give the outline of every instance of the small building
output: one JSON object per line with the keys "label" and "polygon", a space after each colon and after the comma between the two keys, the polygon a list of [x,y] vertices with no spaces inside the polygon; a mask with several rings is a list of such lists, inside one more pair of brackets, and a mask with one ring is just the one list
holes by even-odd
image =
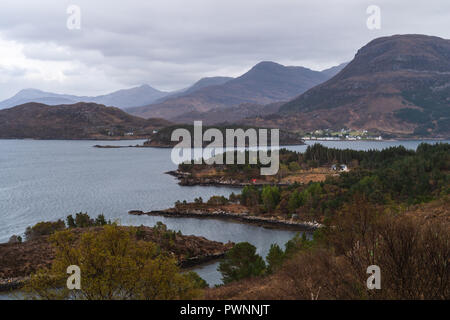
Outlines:
{"label": "small building", "polygon": [[341,172],[348,172],[349,170],[347,166],[348,165],[342,164],[334,164],[331,166],[331,170]]}

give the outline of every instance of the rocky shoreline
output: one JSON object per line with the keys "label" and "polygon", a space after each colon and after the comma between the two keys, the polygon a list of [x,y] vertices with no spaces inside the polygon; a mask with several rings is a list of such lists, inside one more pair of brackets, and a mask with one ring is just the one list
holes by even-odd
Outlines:
{"label": "rocky shoreline", "polygon": [[263,227],[286,229],[301,231],[313,231],[323,226],[323,225],[317,222],[287,220],[274,217],[270,217],[252,216],[247,213],[240,213],[228,212],[220,209],[213,211],[196,210],[192,209],[188,210],[178,210],[174,208],[146,212],[135,210],[129,211],[129,214],[134,215],[141,215],[160,216],[176,218],[210,218],[230,220],[256,225]]}
{"label": "rocky shoreline", "polygon": [[106,149],[110,148],[114,149],[115,148],[173,148],[173,146],[171,145],[155,145],[144,144],[140,145],[132,145],[124,146],[106,145],[95,145],[92,147],[99,148],[106,148]]}
{"label": "rocky shoreline", "polygon": [[[200,178],[194,177],[188,172],[183,172],[179,170],[169,171],[164,173],[173,176],[179,180],[178,184],[182,186],[218,186],[239,187],[243,187],[251,185],[258,186],[273,185],[273,182],[243,182],[232,179],[228,179],[224,177],[217,178],[205,177]],[[278,183],[275,185],[282,186],[286,186],[290,184],[286,183]]]}
{"label": "rocky shoreline", "polygon": [[0,279],[0,292],[4,292],[13,291],[21,288],[24,284],[28,277],[14,277],[16,278]]}

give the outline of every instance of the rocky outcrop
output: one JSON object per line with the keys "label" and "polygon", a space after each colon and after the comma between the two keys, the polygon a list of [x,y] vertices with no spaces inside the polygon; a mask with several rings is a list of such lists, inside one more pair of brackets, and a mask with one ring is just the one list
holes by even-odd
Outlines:
{"label": "rocky outcrop", "polygon": [[[273,182],[269,181],[253,182],[245,182],[230,178],[223,177],[193,177],[191,173],[177,170],[165,172],[175,177],[179,180],[178,184],[182,186],[194,186],[198,185],[203,186],[219,186],[242,187],[252,185],[256,186],[273,185]],[[289,183],[277,183],[278,186],[289,185]]]}
{"label": "rocky outcrop", "polygon": [[248,213],[238,213],[225,211],[217,208],[215,211],[190,209],[182,210],[174,208],[169,209],[146,212],[135,210],[129,211],[129,214],[136,215],[145,215],[171,217],[176,218],[176,217],[207,218],[227,219],[247,223],[254,224],[265,227],[276,227],[284,229],[292,229],[302,231],[312,231],[323,226],[317,222],[299,221],[292,219],[288,220],[276,217],[270,217],[249,215]]}

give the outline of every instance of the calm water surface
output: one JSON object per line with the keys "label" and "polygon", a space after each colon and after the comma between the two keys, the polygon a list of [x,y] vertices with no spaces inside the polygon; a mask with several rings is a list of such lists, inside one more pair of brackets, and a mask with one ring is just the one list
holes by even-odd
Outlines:
{"label": "calm water surface", "polygon": [[[174,178],[164,173],[177,167],[170,160],[170,149],[144,148],[99,149],[92,146],[96,144],[127,145],[140,143],[143,141],[117,141],[113,142],[83,141],[0,140],[0,242],[6,242],[12,234],[22,234],[26,227],[41,221],[64,219],[67,215],[82,211],[87,212],[92,216],[102,213],[109,219],[119,221],[124,225],[153,225],[158,221],[165,223],[170,229],[179,230],[183,233],[203,236],[209,239],[223,242],[232,241],[236,242],[247,241],[257,246],[259,254],[266,255],[271,243],[277,243],[282,245],[295,235],[293,231],[274,230],[231,222],[209,219],[171,218],[127,215],[128,211],[134,209],[146,211],[171,207],[177,199],[191,201],[200,196],[205,200],[214,195],[228,195],[238,189],[223,187],[180,187]],[[401,145],[414,150],[422,141],[322,141],[323,145],[339,148],[348,148],[360,150],[379,149],[397,145]],[[220,275],[216,272],[217,262],[197,269],[200,275],[212,285],[220,282]],[[288,146],[291,150],[304,151],[307,146]]]}

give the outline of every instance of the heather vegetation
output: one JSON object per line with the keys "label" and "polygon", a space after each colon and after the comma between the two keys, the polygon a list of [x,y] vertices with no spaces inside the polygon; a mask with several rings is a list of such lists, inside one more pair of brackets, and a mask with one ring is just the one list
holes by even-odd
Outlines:
{"label": "heather vegetation", "polygon": [[[309,239],[300,234],[287,243],[284,250],[277,245],[273,244],[267,257],[267,267],[262,271],[249,268],[248,260],[257,261],[252,251],[243,256],[244,251],[240,252],[239,260],[235,260],[233,273],[225,272],[227,285],[208,292],[208,298],[226,299],[450,299],[450,270],[448,263],[450,256],[450,233],[448,227],[440,223],[414,219],[401,213],[395,213],[370,203],[365,197],[355,197],[352,202],[347,204],[322,228],[315,232],[313,239]],[[368,276],[367,267],[373,265],[379,266],[381,271],[381,290],[367,290],[366,283]],[[242,270],[248,270],[247,275],[250,280],[242,280]],[[224,268],[219,268],[224,274]]]}
{"label": "heather vegetation", "polygon": [[[24,289],[25,296],[32,299],[80,299],[84,300],[161,299],[192,299],[201,297],[201,288],[205,288],[205,282],[193,273],[181,274],[176,259],[170,254],[162,250],[154,243],[137,239],[135,228],[125,229],[113,224],[104,226],[101,231],[86,231],[78,239],[70,230],[58,231],[50,237],[56,251],[56,256],[50,268],[41,269],[31,276]],[[81,289],[70,290],[66,287],[67,275],[66,268],[71,265],[76,265],[80,267],[82,278]]]}
{"label": "heather vegetation", "polygon": [[65,229],[66,227],[64,221],[60,220],[53,222],[40,222],[31,227],[27,227],[26,231],[25,232],[25,239],[28,241],[33,240],[41,236],[53,234],[54,232]]}
{"label": "heather vegetation", "polygon": [[[441,82],[429,83],[423,84],[414,90],[407,90],[402,93],[402,97],[415,105],[420,107],[423,111],[417,109],[407,108],[398,110],[395,114],[396,116],[405,121],[418,124],[419,126],[415,129],[414,133],[423,136],[428,136],[434,132],[437,133],[448,133],[449,128],[448,124],[450,117],[448,98],[450,92],[449,88],[445,86],[446,81]],[[442,85],[442,89],[437,90],[430,89],[434,86],[437,87]]]}

